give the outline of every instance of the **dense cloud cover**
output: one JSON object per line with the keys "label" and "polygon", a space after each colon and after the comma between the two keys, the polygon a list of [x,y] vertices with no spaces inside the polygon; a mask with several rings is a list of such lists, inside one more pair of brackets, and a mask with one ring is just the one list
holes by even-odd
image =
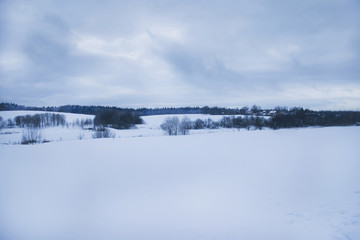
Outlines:
{"label": "dense cloud cover", "polygon": [[160,0],[146,1],[105,1],[89,0],[69,1],[53,0],[49,1],[3,0],[0,4],[0,100],[30,105],[99,104],[134,107],[183,106],[209,105],[236,106],[258,104],[264,107],[272,107],[276,105],[301,106],[317,109],[360,109],[360,28],[360,2],[355,0],[259,1],[164,1]]}

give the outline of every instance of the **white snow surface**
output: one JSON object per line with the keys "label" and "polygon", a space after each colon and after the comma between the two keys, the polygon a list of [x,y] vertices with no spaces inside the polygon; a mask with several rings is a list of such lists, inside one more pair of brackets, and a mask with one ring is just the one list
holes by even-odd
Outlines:
{"label": "white snow surface", "polygon": [[126,239],[131,240],[170,240],[246,239],[305,240],[360,239],[360,127],[331,127],[324,128],[290,129],[283,130],[218,132],[211,134],[199,134],[184,136],[162,136],[104,139],[91,139],[79,141],[64,141],[33,145],[0,145],[0,240],[61,240],[65,239],[104,240]]}

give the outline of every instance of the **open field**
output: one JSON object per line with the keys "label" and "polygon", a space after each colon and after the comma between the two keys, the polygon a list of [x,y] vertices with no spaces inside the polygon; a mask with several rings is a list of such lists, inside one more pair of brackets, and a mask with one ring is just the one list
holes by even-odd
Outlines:
{"label": "open field", "polygon": [[218,132],[211,134],[199,134],[184,136],[159,136],[136,138],[92,139],[77,141],[65,141],[34,145],[0,145],[0,239],[36,240],[59,239],[197,239],[318,239],[360,239],[360,149],[358,144],[360,140],[360,127],[331,127],[326,128],[292,129],[282,130]]}

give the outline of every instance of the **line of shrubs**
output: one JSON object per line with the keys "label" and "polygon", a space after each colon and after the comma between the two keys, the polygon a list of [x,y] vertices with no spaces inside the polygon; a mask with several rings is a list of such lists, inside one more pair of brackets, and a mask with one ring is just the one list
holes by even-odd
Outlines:
{"label": "line of shrubs", "polygon": [[249,117],[248,116],[244,117],[238,116],[239,117],[229,116],[223,117],[221,120],[217,121],[210,119],[204,119],[206,120],[199,119],[192,121],[187,117],[182,118],[181,122],[177,116],[173,116],[175,117],[170,117],[166,118],[164,122],[160,126],[161,129],[165,131],[169,135],[184,135],[188,134],[191,129],[206,129],[229,128],[244,128],[249,130],[252,129],[262,129],[267,126],[268,126],[268,122],[265,118],[253,116]]}

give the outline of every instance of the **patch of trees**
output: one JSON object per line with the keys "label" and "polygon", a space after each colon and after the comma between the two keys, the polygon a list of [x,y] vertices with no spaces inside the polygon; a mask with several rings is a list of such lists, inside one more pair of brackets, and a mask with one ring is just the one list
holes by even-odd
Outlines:
{"label": "patch of trees", "polygon": [[65,126],[66,123],[65,116],[61,114],[47,113],[42,114],[29,115],[21,116],[16,116],[14,119],[15,125],[22,128],[26,127],[29,128],[41,128],[55,126]]}
{"label": "patch of trees", "polygon": [[39,128],[29,127],[25,129],[24,128],[22,135],[21,144],[34,144],[44,142],[46,142],[46,140],[44,140],[43,141],[41,132]]}
{"label": "patch of trees", "polygon": [[189,131],[192,127],[192,123],[189,118],[185,117],[180,121],[178,117],[174,116],[175,117],[170,117],[166,118],[164,122],[160,125],[160,128],[165,131],[168,135],[185,135],[189,133]]}
{"label": "patch of trees", "polygon": [[7,125],[6,120],[5,122],[1,116],[0,117],[0,130],[6,127]]}
{"label": "patch of trees", "polygon": [[185,117],[180,121],[178,117],[174,116],[175,117],[170,117],[166,118],[164,122],[159,126],[166,134],[171,135],[184,135],[188,134],[191,129],[197,129],[195,130],[204,129],[232,128],[244,128],[248,130],[253,129],[258,129],[260,130],[267,126],[268,122],[265,118],[252,116],[250,117],[245,117],[237,116],[239,117],[229,116],[223,117],[221,120],[217,121],[210,119],[196,119],[195,121],[191,121],[189,118]]}
{"label": "patch of trees", "polygon": [[[254,116],[246,116],[244,117],[240,116],[234,117],[236,116],[225,116],[227,117],[223,117],[220,121],[216,122],[215,122],[211,125],[216,127],[211,127],[205,126],[205,128],[239,128],[237,129],[243,128],[248,130],[253,129],[258,129],[260,130],[267,126],[268,122],[264,117]],[[200,119],[199,119],[195,121],[195,123],[201,121]]]}
{"label": "patch of trees", "polygon": [[116,135],[115,133],[108,128],[103,127],[99,126],[101,127],[96,127],[94,132],[92,136],[94,138],[112,138],[114,139]]}
{"label": "patch of trees", "polygon": [[142,124],[143,122],[139,115],[133,112],[129,111],[125,111],[114,109],[108,109],[97,112],[94,120],[94,124],[97,126],[109,127],[117,129],[128,129],[132,127],[136,124]]}
{"label": "patch of trees", "polygon": [[307,109],[299,108],[294,108],[290,110],[277,111],[275,117],[274,115],[268,123],[269,127],[274,129],[285,128],[301,127],[320,126],[324,127],[329,126],[346,126],[357,125],[360,121],[360,112],[350,111],[312,111]]}

